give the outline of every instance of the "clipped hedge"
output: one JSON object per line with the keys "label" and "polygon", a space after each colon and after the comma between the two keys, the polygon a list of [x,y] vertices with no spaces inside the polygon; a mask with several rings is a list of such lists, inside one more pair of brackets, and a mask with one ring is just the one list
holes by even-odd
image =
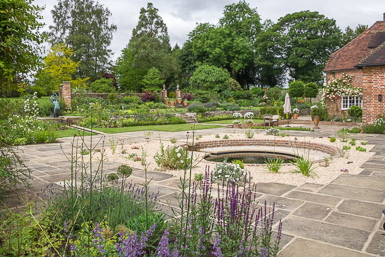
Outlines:
{"label": "clipped hedge", "polygon": [[283,107],[277,107],[274,106],[270,107],[261,107],[259,110],[261,116],[262,116],[266,114],[279,115],[282,117],[284,116],[284,111]]}

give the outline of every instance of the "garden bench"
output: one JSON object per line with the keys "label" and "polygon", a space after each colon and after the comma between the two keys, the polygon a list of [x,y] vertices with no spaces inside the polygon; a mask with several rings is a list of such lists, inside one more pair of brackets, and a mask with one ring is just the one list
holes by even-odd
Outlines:
{"label": "garden bench", "polygon": [[279,115],[275,115],[267,114],[263,116],[264,122],[265,123],[269,122],[267,123],[269,123],[269,127],[270,127],[272,123],[273,125],[275,121],[276,122],[278,127],[278,122],[280,117]]}

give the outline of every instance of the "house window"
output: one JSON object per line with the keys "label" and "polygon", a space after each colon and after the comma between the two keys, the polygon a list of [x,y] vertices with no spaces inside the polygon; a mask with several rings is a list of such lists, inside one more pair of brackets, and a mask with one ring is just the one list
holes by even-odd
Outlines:
{"label": "house window", "polygon": [[359,96],[346,96],[342,97],[342,105],[341,103],[342,108],[340,109],[345,110],[346,110],[350,108],[350,107],[354,105],[357,106],[361,107],[362,105],[362,98]]}

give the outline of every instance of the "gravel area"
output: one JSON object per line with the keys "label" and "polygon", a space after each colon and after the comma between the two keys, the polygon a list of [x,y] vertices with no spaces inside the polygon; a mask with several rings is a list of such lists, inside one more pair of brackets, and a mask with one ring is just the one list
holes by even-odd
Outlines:
{"label": "gravel area", "polygon": [[[307,177],[299,173],[294,173],[296,167],[291,164],[283,164],[278,173],[270,173],[265,165],[251,165],[245,164],[245,169],[251,173],[253,183],[268,182],[274,182],[299,186],[305,183],[311,183],[324,184],[329,183],[344,172],[351,174],[359,174],[362,170],[361,165],[371,157],[375,153],[370,151],[375,145],[362,145],[360,140],[356,140],[356,145],[352,146],[347,142],[342,142],[339,138],[334,142],[330,142],[329,138],[307,137],[299,137],[287,136],[283,137],[277,136],[269,136],[262,134],[255,134],[254,137],[260,139],[295,140],[336,146],[341,151],[341,157],[332,157],[322,152],[303,150],[302,152],[297,149],[283,149],[286,151],[291,151],[295,154],[306,157],[313,161],[314,172],[318,175],[311,177]],[[160,140],[152,138],[145,143],[116,145],[115,154],[109,146],[105,153],[108,161],[118,160],[127,164],[134,168],[145,169],[142,163],[146,163],[147,170],[152,171],[157,171],[179,176],[183,175],[183,170],[169,170],[158,167],[153,157],[160,152],[161,143],[166,146],[173,144],[168,140]],[[196,164],[192,170],[192,174],[203,173],[208,166],[211,171],[214,170],[216,163],[203,160],[204,153],[200,152],[194,152],[194,161]],[[228,133],[229,139],[244,139],[246,138],[244,133]],[[227,140],[216,138],[214,134],[200,137],[199,141],[220,140]],[[356,150],[357,145],[366,148],[366,153]],[[179,145],[185,143],[185,141],[178,140],[174,145]],[[343,146],[351,146],[350,150],[342,150]],[[136,161],[133,159],[141,157],[142,161]],[[225,134],[219,134],[219,138],[223,138]],[[145,152],[145,157],[141,154]],[[327,158],[327,162],[323,161]],[[132,149],[137,147],[139,149]]]}

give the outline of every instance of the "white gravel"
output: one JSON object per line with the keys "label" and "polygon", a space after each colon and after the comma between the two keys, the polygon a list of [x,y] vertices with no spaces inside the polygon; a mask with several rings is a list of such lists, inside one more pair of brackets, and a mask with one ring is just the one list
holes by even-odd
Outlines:
{"label": "white gravel", "polygon": [[[309,156],[310,160],[328,159],[328,167],[321,166],[325,163],[314,162],[313,167],[317,176],[311,177],[307,177],[299,173],[293,173],[297,169],[291,164],[284,164],[277,174],[269,172],[265,165],[246,165],[245,169],[250,172],[254,183],[266,182],[274,182],[299,186],[306,183],[328,184],[344,172],[351,174],[359,174],[363,169],[359,167],[372,156],[375,152],[369,152],[375,145],[361,145],[361,140],[356,140],[356,146],[349,145],[349,142],[341,142],[340,138],[334,142],[330,142],[329,138],[307,137],[298,137],[288,136],[284,137],[274,136],[269,136],[262,134],[256,134],[253,138],[263,139],[294,140],[331,145],[336,147],[344,153],[341,157],[332,157],[316,151],[307,151],[306,156]],[[150,139],[148,142],[135,144],[117,145],[114,154],[112,148],[108,147],[105,153],[108,161],[117,161],[125,163],[134,168],[143,169],[142,161],[135,161],[128,156],[135,154],[140,157],[146,152],[145,162],[149,171],[157,171],[179,176],[183,175],[183,170],[166,170],[157,166],[153,156],[160,151],[161,141],[156,139]],[[192,170],[192,174],[199,173],[204,173],[206,166],[210,167],[211,172],[215,167],[215,163],[202,160],[204,153],[198,152],[194,152],[194,160],[199,162]],[[227,135],[232,139],[246,139],[244,133],[232,133]],[[215,135],[208,135],[199,139],[199,141],[222,140],[227,140],[216,138]],[[366,152],[361,152],[355,149],[357,145],[366,148]],[[350,146],[351,150],[342,151],[342,146]],[[169,141],[162,140],[164,146],[173,144]],[[292,149],[293,153],[297,153],[296,149]],[[222,139],[225,134],[219,134]],[[134,145],[140,149],[133,149]],[[176,145],[184,143],[182,142],[177,142]]]}

